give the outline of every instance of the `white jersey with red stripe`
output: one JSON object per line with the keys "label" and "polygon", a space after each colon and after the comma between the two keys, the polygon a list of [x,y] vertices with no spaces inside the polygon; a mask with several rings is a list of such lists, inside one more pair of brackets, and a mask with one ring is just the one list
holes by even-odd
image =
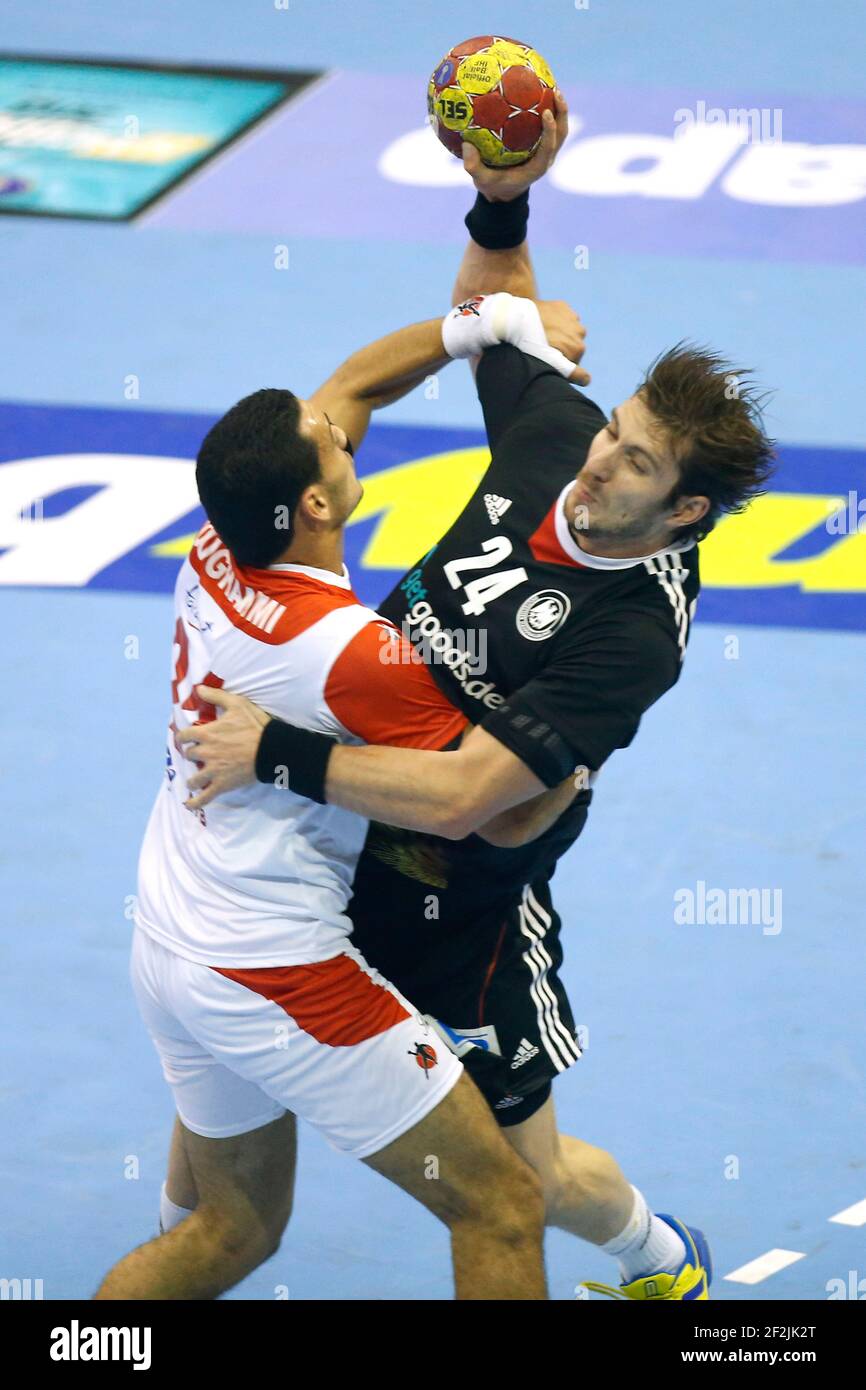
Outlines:
{"label": "white jersey with red stripe", "polygon": [[210,524],[204,525],[180,571],[175,590],[173,717],[169,732],[165,781],[154,804],[140,855],[136,920],[141,928],[175,953],[207,966],[273,966],[324,961],[343,949],[352,926],[345,912],[368,821],[355,813],[310,801],[286,789],[257,783],[218,798],[197,814],[186,810],[187,778],[196,766],[180,754],[173,738],[179,728],[214,717],[214,710],[196,695],[197,684],[216,685],[247,696],[270,713],[349,743],[370,742],[431,749],[445,748],[466,726],[466,718],[443,696],[399,632],[354,596],[345,567],[342,575],[295,564],[255,569],[237,563]]}

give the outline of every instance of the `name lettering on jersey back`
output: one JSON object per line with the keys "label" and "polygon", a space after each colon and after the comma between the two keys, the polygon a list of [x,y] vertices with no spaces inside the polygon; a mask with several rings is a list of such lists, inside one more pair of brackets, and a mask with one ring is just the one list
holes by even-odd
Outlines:
{"label": "name lettering on jersey back", "polygon": [[204,581],[206,589],[215,597],[215,590],[221,592],[241,620],[270,635],[287,609],[278,600],[240,580],[234,570],[230,553],[211,524],[207,523],[197,537],[190,556],[191,562]]}

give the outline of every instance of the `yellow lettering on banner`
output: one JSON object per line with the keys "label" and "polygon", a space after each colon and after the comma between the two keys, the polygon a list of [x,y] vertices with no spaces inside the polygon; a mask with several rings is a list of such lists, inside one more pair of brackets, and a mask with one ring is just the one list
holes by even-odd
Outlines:
{"label": "yellow lettering on banner", "polygon": [[[828,533],[826,549],[810,558],[779,560],[772,558],[846,506],[847,498],[841,494],[777,493],[757,498],[743,514],[724,518],[701,546],[701,582],[707,588],[744,589],[795,586],[808,593],[866,592],[866,532]],[[365,494],[349,525],[380,517],[362,558],[364,569],[407,570],[435,544],[456,519],[478,485],[489,462],[489,450],[482,446],[440,453],[361,477]],[[169,558],[186,556],[195,536],[189,535],[153,546],[152,554]]]}
{"label": "yellow lettering on banner", "polygon": [[80,141],[80,148],[76,147],[71,151],[74,155],[94,159],[149,164],[163,164],[195,154],[209,147],[213,142],[211,137],[190,132],[155,131],[144,135],[129,137],[116,136],[106,132],[96,132]]}
{"label": "yellow lettering on banner", "polygon": [[724,518],[701,546],[700,568],[702,585],[715,588],[756,588],[796,586],[805,592],[866,592],[866,532],[843,535],[828,534],[828,547],[813,557],[787,560],[773,560],[774,556],[811,531],[844,505],[847,499],[839,495],[771,493],[755,500],[743,514]]}
{"label": "yellow lettering on banner", "polygon": [[185,559],[189,552],[198,532],[191,532],[157,544],[150,547],[150,554],[157,558],[165,558],[170,559],[174,558]]}
{"label": "yellow lettering on banner", "polygon": [[362,557],[363,567],[400,570],[407,568],[430,549],[453,523],[471,497],[490,461],[489,449],[482,445],[428,456],[404,465],[362,477],[364,495],[349,524],[363,521],[381,513],[381,519]]}
{"label": "yellow lettering on banner", "polygon": [[[453,523],[471,497],[490,461],[489,449],[480,446],[437,454],[361,477],[365,494],[348,523],[349,527],[381,513],[381,519],[361,559],[364,568],[405,569],[429,550]],[[195,537],[195,532],[153,545],[151,553],[159,558],[185,558]]]}

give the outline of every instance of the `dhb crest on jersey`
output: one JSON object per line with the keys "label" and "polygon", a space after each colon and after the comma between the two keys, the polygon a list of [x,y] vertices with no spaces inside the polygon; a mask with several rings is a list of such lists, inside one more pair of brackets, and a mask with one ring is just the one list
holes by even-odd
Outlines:
{"label": "dhb crest on jersey", "polygon": [[535,593],[525,600],[518,610],[516,617],[516,623],[519,633],[528,640],[533,641],[545,640],[555,634],[564,624],[571,610],[571,603],[567,595],[558,590],[546,589]]}

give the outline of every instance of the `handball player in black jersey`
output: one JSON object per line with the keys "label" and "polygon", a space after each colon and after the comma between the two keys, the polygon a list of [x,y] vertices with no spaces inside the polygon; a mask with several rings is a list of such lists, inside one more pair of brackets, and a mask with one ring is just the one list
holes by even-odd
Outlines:
{"label": "handball player in black jersey", "polygon": [[[654,1216],[608,1153],[557,1131],[550,1084],[581,1056],[574,1014],[558,973],[562,958],[561,923],[549,887],[557,864],[585,825],[596,775],[613,751],[629,746],[645,711],[678,681],[699,590],[698,542],[724,513],[739,510],[763,489],[773,452],[744,376],[710,352],[681,346],[658,358],[635,393],[609,417],[555,367],[507,343],[487,348],[473,362],[491,455],[491,465],[457,521],[377,607],[407,634],[443,691],[475,727],[455,754],[338,745],[322,752],[320,797],[372,818],[354,883],[353,938],[366,957],[431,1019],[475,1079],[511,1142],[540,1174],[550,1223],[600,1245],[619,1260],[627,1297],[684,1297],[677,1280],[687,1264],[688,1297],[706,1297],[687,1227]],[[452,301],[472,312],[473,296],[500,293],[539,298],[525,240],[528,198],[519,170],[489,171],[467,146],[465,162],[480,194],[466,222],[471,234]],[[232,769],[232,783],[209,761],[231,729],[225,718],[205,730],[191,753],[202,762],[202,800],[249,778],[261,725],[249,723],[244,760]],[[258,751],[257,775],[269,781],[291,748],[273,720]],[[673,1282],[664,1294],[646,1293],[639,1275],[667,1270]],[[245,702],[217,691],[213,702],[241,722]],[[313,761],[306,735],[293,757]],[[297,787],[310,794],[309,769]]]}

